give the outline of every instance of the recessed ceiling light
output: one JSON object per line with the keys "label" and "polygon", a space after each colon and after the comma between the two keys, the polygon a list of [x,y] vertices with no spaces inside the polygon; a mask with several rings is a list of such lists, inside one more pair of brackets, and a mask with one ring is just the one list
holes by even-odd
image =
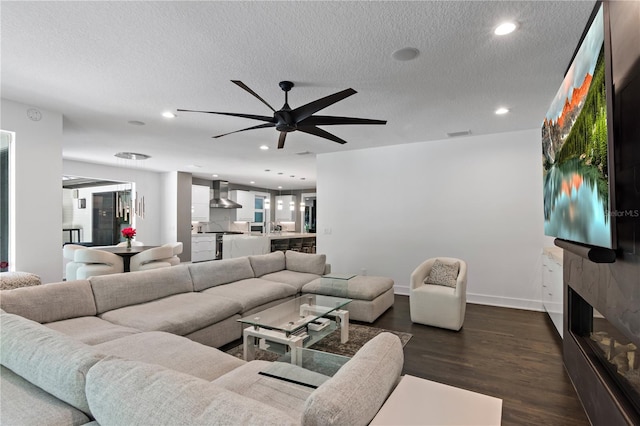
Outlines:
{"label": "recessed ceiling light", "polygon": [[250,181],[250,184],[255,184],[255,181]]}
{"label": "recessed ceiling light", "polygon": [[283,175],[283,172],[279,172],[276,174],[280,175]]}
{"label": "recessed ceiling light", "polygon": [[261,145],[260,148],[262,150],[267,150],[270,148],[266,145]]}
{"label": "recessed ceiling light", "polygon": [[282,186],[278,186],[278,189],[282,189],[283,187]]}
{"label": "recessed ceiling light", "polygon": [[202,168],[202,166],[195,164],[189,164],[191,165],[186,166],[190,168],[197,169]]}
{"label": "recessed ceiling light", "polygon": [[415,59],[420,53],[418,49],[411,47],[407,47],[394,51],[391,56],[395,59],[399,61],[409,61]]}
{"label": "recessed ceiling light", "polygon": [[127,122],[129,123],[127,124],[138,126],[143,126],[147,123],[141,122],[143,121],[132,120]]}
{"label": "recessed ceiling light", "polygon": [[495,114],[499,115],[503,115],[509,112],[509,109],[502,107],[500,108],[498,108],[495,112]]}
{"label": "recessed ceiling light", "polygon": [[127,152],[120,152],[115,154],[116,157],[124,159],[139,160],[145,160],[151,157],[150,155],[143,154],[139,153]]}
{"label": "recessed ceiling light", "polygon": [[291,178],[294,178],[296,176],[294,175],[290,175]]}
{"label": "recessed ceiling light", "polygon": [[175,118],[176,116],[175,114],[169,111],[167,111],[162,113],[162,116],[166,118]]}
{"label": "recessed ceiling light", "polygon": [[216,178],[220,176],[217,174],[212,174],[212,177]]}
{"label": "recessed ceiling light", "polygon": [[266,172],[270,172],[272,170],[268,169],[263,170]]}
{"label": "recessed ceiling light", "polygon": [[512,33],[517,27],[516,23],[510,22],[504,22],[495,28],[494,33],[494,34],[499,35],[506,35]]}
{"label": "recessed ceiling light", "polygon": [[307,178],[304,177],[300,178],[300,180],[307,180],[305,179]]}

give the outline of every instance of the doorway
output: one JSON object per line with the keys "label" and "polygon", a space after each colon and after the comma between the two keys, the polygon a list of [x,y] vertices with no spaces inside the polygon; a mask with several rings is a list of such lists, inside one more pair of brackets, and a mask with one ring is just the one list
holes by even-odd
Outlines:
{"label": "doorway", "polygon": [[316,193],[302,193],[301,196],[301,203],[304,203],[304,207],[301,211],[301,228],[302,232],[307,233],[316,233],[317,213],[317,200]]}
{"label": "doorway", "polygon": [[93,193],[92,198],[92,245],[103,246],[110,245],[114,245],[120,242],[120,232],[124,225],[129,226],[128,222],[123,221],[123,219],[117,215],[118,192],[103,192],[101,193]]}
{"label": "doorway", "polygon": [[133,218],[129,211],[132,187],[131,183],[68,176],[64,176],[62,181],[63,187],[63,197],[62,201],[63,213],[63,244],[70,243],[92,246],[111,245],[116,244],[121,240],[120,231],[123,227],[133,226]]}

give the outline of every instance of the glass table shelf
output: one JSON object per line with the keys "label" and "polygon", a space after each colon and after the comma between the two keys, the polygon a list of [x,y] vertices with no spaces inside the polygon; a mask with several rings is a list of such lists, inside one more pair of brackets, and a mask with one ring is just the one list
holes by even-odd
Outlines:
{"label": "glass table shelf", "polygon": [[294,348],[295,354],[294,358],[298,361],[294,364],[291,363],[293,353],[287,353],[264,369],[259,372],[259,374],[297,384],[313,388],[317,388],[336,373],[343,365],[351,359],[350,357],[304,348]]}

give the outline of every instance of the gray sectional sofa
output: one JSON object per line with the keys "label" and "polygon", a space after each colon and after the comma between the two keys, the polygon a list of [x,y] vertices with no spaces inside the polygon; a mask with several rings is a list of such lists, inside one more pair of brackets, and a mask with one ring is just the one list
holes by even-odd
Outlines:
{"label": "gray sectional sofa", "polygon": [[[1,339],[2,377],[2,424],[84,424],[95,419],[101,424],[365,424],[371,420],[395,385],[402,368],[402,350],[398,338],[389,334],[373,340],[336,375],[314,390],[256,374],[264,367],[264,361],[244,362],[215,349],[242,336],[239,318],[280,303],[304,292],[314,292],[322,274],[329,270],[325,256],[288,251],[226,260],[184,265],[153,270],[93,277],[89,279],[1,291],[0,298],[2,313]],[[373,277],[348,291],[363,297],[365,321],[388,309],[389,284]]]}
{"label": "gray sectional sofa", "polygon": [[[1,311],[0,320],[2,343],[0,375],[0,424],[5,425],[180,425],[247,424],[300,425],[356,425],[370,422],[393,389],[400,377],[403,361],[402,347],[396,335],[382,333],[363,346],[357,354],[333,376],[314,389],[258,374],[269,363],[265,361],[245,362],[218,350],[166,332],[140,332],[91,346],[28,319]],[[296,365],[282,364],[285,368],[297,369]]]}

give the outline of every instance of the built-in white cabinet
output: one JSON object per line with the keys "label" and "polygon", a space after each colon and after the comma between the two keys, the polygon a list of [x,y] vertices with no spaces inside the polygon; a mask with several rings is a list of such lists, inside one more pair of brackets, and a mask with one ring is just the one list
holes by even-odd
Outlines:
{"label": "built-in white cabinet", "polygon": [[235,221],[246,222],[254,222],[254,209],[255,211],[254,202],[254,194],[248,191],[240,190],[233,190],[229,193],[231,200],[232,200],[242,205],[242,208],[235,209],[236,214]]}
{"label": "built-in white cabinet", "polygon": [[214,233],[209,235],[192,235],[192,245],[191,262],[197,262],[210,260],[214,260],[216,257],[216,237]]}
{"label": "built-in white cabinet", "polygon": [[192,206],[191,210],[192,214],[192,222],[208,222],[210,217],[209,211],[210,207],[210,191],[209,187],[200,185],[192,185]]}
{"label": "built-in white cabinet", "polygon": [[297,213],[296,198],[294,195],[283,195],[281,196],[276,196],[275,198],[276,202],[275,207],[275,222],[295,222]]}
{"label": "built-in white cabinet", "polygon": [[554,247],[544,248],[542,256],[542,304],[562,338],[563,332],[563,274],[562,249]]}

